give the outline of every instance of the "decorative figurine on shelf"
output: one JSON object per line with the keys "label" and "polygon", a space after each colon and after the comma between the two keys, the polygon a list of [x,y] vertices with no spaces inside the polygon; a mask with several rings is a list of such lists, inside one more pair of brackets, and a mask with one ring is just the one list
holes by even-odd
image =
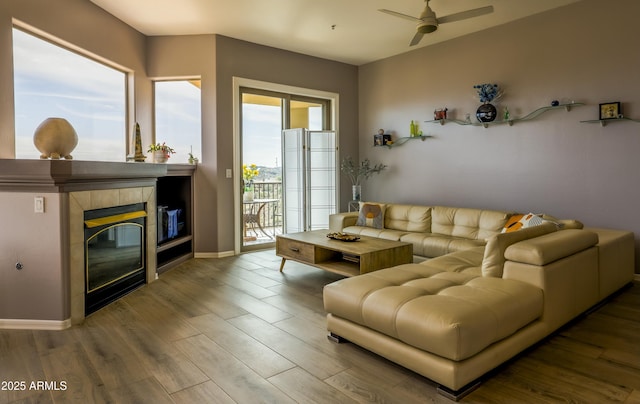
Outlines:
{"label": "decorative figurine on shelf", "polygon": [[63,158],[67,160],[72,160],[71,153],[78,144],[78,137],[74,128],[66,119],[62,118],[53,117],[45,119],[36,129],[33,138],[34,144],[37,150],[41,152],[40,159],[59,159]]}
{"label": "decorative figurine on shelf", "polygon": [[558,100],[554,100],[552,101],[551,102],[551,106],[555,107],[558,106],[560,105],[558,104],[560,104]]}
{"label": "decorative figurine on shelf", "polygon": [[415,123],[412,119],[410,126],[410,137],[418,137],[422,136],[422,131],[419,130],[419,126],[417,120]]}
{"label": "decorative figurine on shelf", "polygon": [[504,121],[509,121],[510,119],[510,113],[508,109],[509,108],[505,106],[504,110],[504,114],[503,117]]}
{"label": "decorative figurine on shelf", "polygon": [[498,85],[485,83],[485,84],[474,85],[474,87],[477,91],[480,100],[483,104],[477,109],[476,116],[479,121],[483,123],[492,122],[497,116],[497,111],[494,105],[491,104],[492,101],[495,101],[501,97],[502,93],[498,91]]}
{"label": "decorative figurine on shelf", "polygon": [[377,134],[375,135],[374,136],[374,146],[381,146],[388,145],[392,144],[391,137],[390,133],[389,135],[384,133],[384,129],[379,129]]}
{"label": "decorative figurine on shelf", "polygon": [[144,162],[146,158],[142,151],[142,144],[140,126],[137,122],[134,127],[134,134],[135,138],[134,145],[134,153],[133,160],[136,162]]}
{"label": "decorative figurine on shelf", "polygon": [[434,113],[434,119],[436,120],[440,120],[447,119],[447,114],[448,108],[445,107],[444,109],[440,108],[435,110]]}

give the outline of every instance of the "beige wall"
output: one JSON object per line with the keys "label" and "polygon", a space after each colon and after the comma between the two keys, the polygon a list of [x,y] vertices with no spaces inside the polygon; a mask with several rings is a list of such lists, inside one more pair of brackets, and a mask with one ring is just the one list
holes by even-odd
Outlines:
{"label": "beige wall", "polygon": [[[68,317],[69,308],[68,293],[68,270],[65,266],[68,258],[62,256],[64,238],[60,231],[60,222],[67,218],[61,210],[63,194],[37,193],[16,193],[0,192],[0,209],[2,213],[2,229],[0,241],[0,319],[19,319],[64,320]],[[45,213],[34,213],[34,196],[43,196],[45,200]],[[16,270],[16,262],[22,263],[24,269]]]}
{"label": "beige wall", "polygon": [[[640,123],[618,122],[603,127],[578,121],[598,118],[598,103],[622,101],[624,116],[640,119],[640,54],[638,50],[640,3],[634,0],[618,0],[604,4],[599,0],[585,0],[575,4],[461,38],[366,65],[360,67],[360,156],[389,165],[389,169],[363,185],[365,199],[395,202],[438,204],[549,213],[558,217],[579,219],[588,225],[632,230],[640,236],[640,216],[636,214],[640,193]],[[423,123],[432,118],[434,109],[447,106],[454,118],[464,119],[464,113],[474,113],[479,104],[473,84],[498,83],[506,94],[498,103],[500,113],[506,105],[514,116],[521,116],[556,99],[567,99],[588,104],[569,112],[552,110],[534,121],[487,128]],[[380,127],[406,137],[411,119],[420,121],[422,130],[435,137],[424,142],[414,141],[393,149],[370,147],[373,135]]]}

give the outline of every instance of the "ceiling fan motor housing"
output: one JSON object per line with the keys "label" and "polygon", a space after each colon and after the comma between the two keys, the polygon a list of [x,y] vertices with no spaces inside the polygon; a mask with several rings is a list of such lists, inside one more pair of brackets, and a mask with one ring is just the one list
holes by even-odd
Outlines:
{"label": "ceiling fan motor housing", "polygon": [[427,34],[435,31],[438,29],[438,25],[436,21],[430,21],[426,20],[419,23],[417,27],[417,32],[424,34]]}
{"label": "ceiling fan motor housing", "polygon": [[424,34],[427,34],[436,31],[438,28],[438,22],[435,14],[428,5],[428,0],[427,4],[420,16],[420,21],[417,26],[417,32]]}

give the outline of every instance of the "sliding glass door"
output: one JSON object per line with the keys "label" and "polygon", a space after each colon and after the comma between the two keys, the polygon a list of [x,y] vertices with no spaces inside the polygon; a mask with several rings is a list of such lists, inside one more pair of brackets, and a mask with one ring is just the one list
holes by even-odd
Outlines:
{"label": "sliding glass door", "polygon": [[236,170],[241,173],[241,195],[237,198],[242,205],[240,210],[242,217],[240,221],[241,251],[272,247],[275,243],[275,236],[283,232],[285,205],[283,194],[283,164],[282,131],[292,127],[314,130],[323,130],[330,127],[329,100],[302,97],[294,95],[241,87],[240,92],[240,142],[241,149],[239,165]]}

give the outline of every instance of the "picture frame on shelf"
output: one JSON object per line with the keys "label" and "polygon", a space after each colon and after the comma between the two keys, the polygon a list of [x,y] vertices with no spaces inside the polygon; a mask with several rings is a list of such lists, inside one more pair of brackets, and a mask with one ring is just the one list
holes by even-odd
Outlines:
{"label": "picture frame on shelf", "polygon": [[599,104],[599,120],[617,119],[621,116],[621,102],[610,102],[608,103],[603,103]]}
{"label": "picture frame on shelf", "polygon": [[374,135],[374,146],[383,146],[388,144],[391,140],[391,135],[389,134],[378,134]]}

